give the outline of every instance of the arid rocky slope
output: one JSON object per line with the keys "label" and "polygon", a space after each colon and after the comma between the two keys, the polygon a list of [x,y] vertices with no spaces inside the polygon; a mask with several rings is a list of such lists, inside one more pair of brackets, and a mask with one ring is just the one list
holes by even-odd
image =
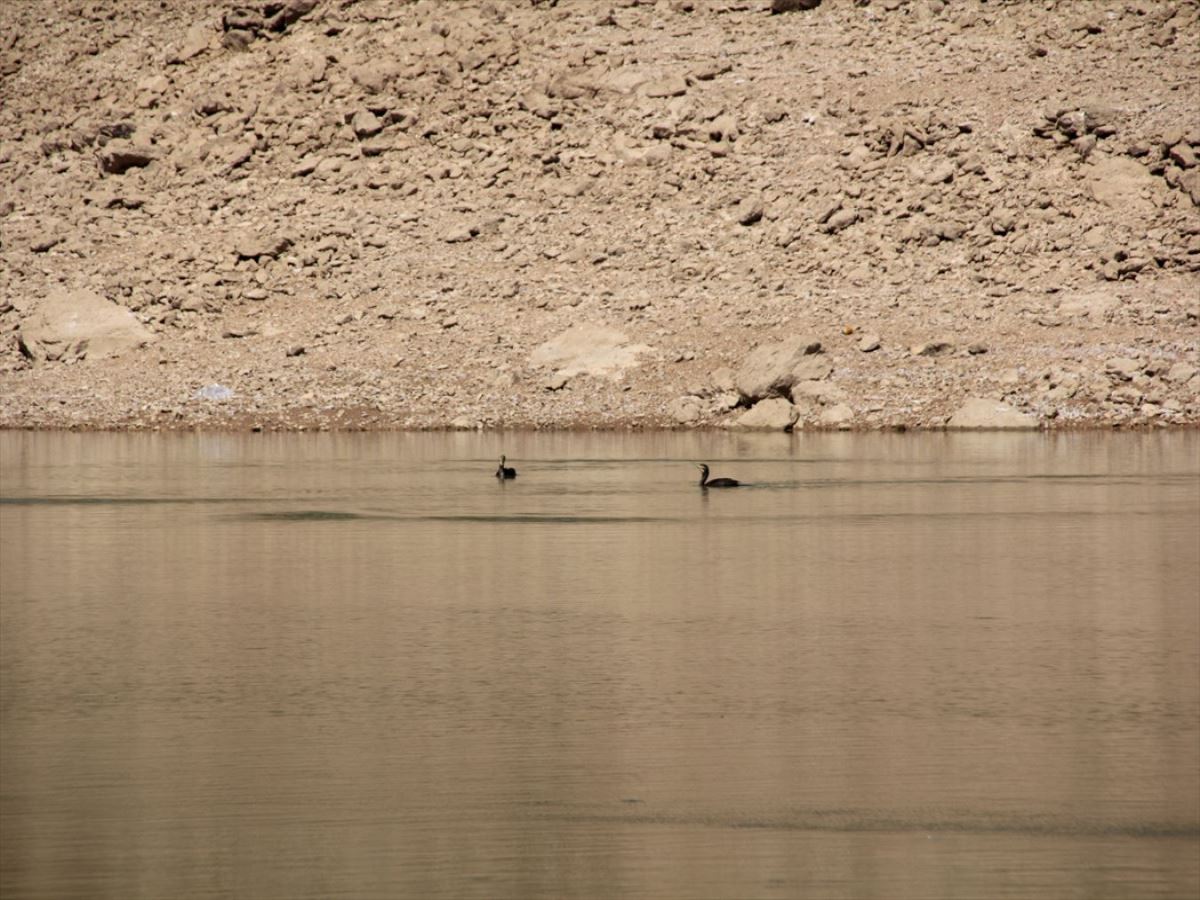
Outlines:
{"label": "arid rocky slope", "polygon": [[1200,3],[1193,1],[824,0],[811,9],[771,15],[772,0],[419,0],[43,0],[0,3],[0,427],[431,427],[723,425],[867,428],[990,424],[1014,425],[1200,423],[1200,92]]}

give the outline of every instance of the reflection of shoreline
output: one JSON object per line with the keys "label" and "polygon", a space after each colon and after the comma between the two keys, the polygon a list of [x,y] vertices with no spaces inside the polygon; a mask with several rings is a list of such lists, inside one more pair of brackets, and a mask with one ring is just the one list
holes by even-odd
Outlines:
{"label": "reflection of shoreline", "polygon": [[684,815],[680,814],[558,813],[550,811],[535,817],[579,823],[617,823],[625,825],[654,825],[695,826],[709,828],[859,833],[868,832],[950,834],[1005,834],[1030,836],[1079,837],[1109,837],[1194,840],[1200,837],[1200,823],[1081,821],[1073,817],[1054,818],[1049,816],[998,818],[984,814],[974,815],[964,814],[948,817],[899,817],[881,812],[839,810],[835,812],[808,811],[776,816],[744,817],[700,814]]}

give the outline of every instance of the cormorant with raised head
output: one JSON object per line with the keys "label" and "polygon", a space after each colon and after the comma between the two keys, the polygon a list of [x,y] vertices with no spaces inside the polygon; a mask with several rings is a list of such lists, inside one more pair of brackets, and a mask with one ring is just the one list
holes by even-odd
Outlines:
{"label": "cormorant with raised head", "polygon": [[499,466],[494,475],[500,479],[512,479],[518,476],[515,468],[505,466],[506,457],[502,454]]}
{"label": "cormorant with raised head", "polygon": [[702,488],[715,487],[736,487],[741,484],[735,479],[723,477],[709,480],[709,466],[706,464],[697,464],[701,471],[701,478],[699,484]]}

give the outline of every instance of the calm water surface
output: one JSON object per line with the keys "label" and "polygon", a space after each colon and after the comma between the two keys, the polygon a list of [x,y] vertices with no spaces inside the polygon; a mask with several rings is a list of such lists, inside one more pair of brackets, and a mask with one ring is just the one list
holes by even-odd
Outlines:
{"label": "calm water surface", "polygon": [[[1200,882],[1200,434],[791,436],[663,435],[93,435],[0,433],[0,897],[16,898],[536,898],[1196,898]],[[699,491],[693,461],[750,483],[737,491]],[[507,485],[491,477],[501,451],[521,474]]]}

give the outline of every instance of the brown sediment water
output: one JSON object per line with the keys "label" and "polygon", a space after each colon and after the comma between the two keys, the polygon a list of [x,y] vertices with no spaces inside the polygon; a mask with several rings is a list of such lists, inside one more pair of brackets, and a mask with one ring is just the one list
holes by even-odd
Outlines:
{"label": "brown sediment water", "polygon": [[[308,897],[1195,897],[1200,877],[1200,434],[735,435],[704,433],[197,435],[0,433],[0,895],[7,898]],[[695,462],[744,483],[737,490],[701,491]],[[492,477],[502,452],[519,475],[508,483]]]}

